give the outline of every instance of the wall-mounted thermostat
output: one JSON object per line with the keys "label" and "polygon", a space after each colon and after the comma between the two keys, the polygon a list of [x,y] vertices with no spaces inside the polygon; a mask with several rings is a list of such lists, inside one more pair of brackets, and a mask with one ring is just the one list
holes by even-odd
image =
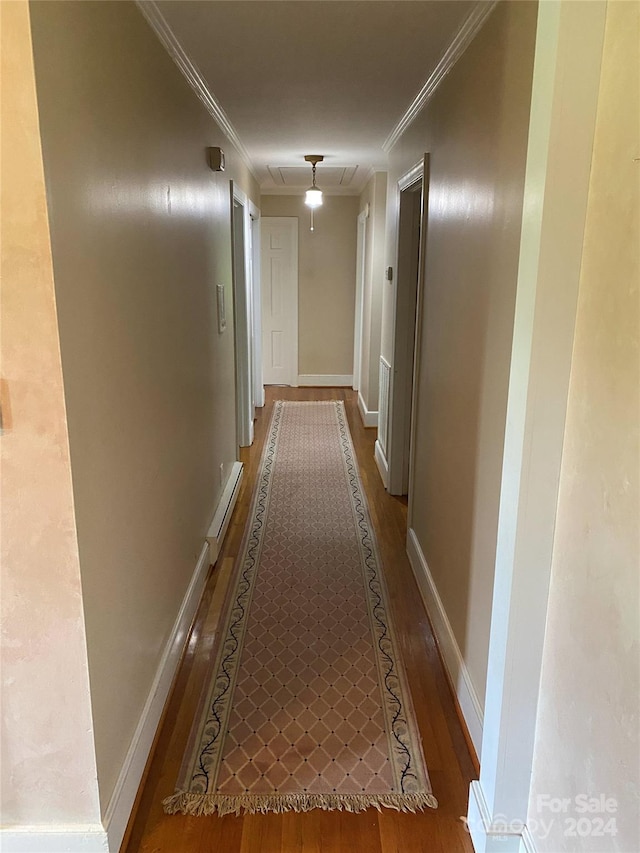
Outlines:
{"label": "wall-mounted thermostat", "polygon": [[207,158],[209,167],[214,171],[219,171],[221,172],[225,170],[225,158],[224,151],[218,147],[209,147],[207,150]]}

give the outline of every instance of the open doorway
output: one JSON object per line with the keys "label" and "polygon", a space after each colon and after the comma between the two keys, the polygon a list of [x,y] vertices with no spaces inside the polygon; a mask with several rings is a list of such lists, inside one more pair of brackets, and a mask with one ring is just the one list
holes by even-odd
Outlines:
{"label": "open doorway", "polygon": [[356,272],[356,289],[354,337],[353,381],[352,386],[354,390],[359,391],[362,385],[363,333],[364,296],[366,269],[367,237],[367,222],[369,215],[369,204],[360,214],[357,219],[357,249]]}
{"label": "open doorway", "polygon": [[248,198],[231,183],[232,202],[232,249],[236,391],[236,408],[237,442],[240,447],[252,445],[253,438],[255,403],[254,355],[253,351],[254,341],[253,329],[254,321],[254,307],[251,238],[251,222]]}
{"label": "open doorway", "polygon": [[248,252],[251,262],[252,320],[253,388],[253,414],[255,419],[255,409],[263,407],[265,403],[262,360],[262,320],[261,297],[261,255],[260,232],[260,216],[257,210],[250,204],[249,240]]}
{"label": "open doorway", "polygon": [[419,343],[419,319],[422,294],[426,216],[428,196],[428,154],[398,182],[399,198],[397,280],[395,295],[393,360],[389,392],[388,491],[396,495],[408,495],[410,490],[411,454],[414,392],[416,381],[416,354]]}

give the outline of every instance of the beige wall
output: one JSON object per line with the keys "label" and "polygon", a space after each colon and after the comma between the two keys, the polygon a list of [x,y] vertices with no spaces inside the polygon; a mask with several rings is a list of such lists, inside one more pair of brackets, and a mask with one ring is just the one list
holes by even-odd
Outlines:
{"label": "beige wall", "polygon": [[[52,238],[53,256],[86,623],[96,748],[102,809],[107,805],[204,541],[204,535],[221,492],[220,464],[228,475],[236,455],[233,322],[221,337],[217,332],[215,286],[226,285],[228,313],[232,313],[229,178],[233,178],[256,199],[256,187],[233,150],[197,99],[133,3],[36,2],[31,5],[35,62]],[[229,166],[224,174],[213,174],[206,165],[205,147],[223,145]]]}
{"label": "beige wall", "polygon": [[363,299],[363,317],[361,385],[360,392],[368,411],[378,411],[379,369],[383,290],[385,286],[384,269],[385,247],[387,172],[375,172],[360,195],[360,212],[369,204],[369,216],[367,222],[365,276]]}
{"label": "beige wall", "polygon": [[0,439],[2,458],[1,484],[2,604],[2,817],[4,825],[79,824],[99,823],[99,812],[81,586],[50,247],[27,4],[1,3],[1,160],[2,325],[1,349],[3,434]]}
{"label": "beige wall", "polygon": [[310,231],[310,210],[304,205],[304,196],[285,196],[263,195],[260,204],[262,216],[298,217],[299,298],[298,317],[299,354],[298,373],[302,375],[353,375],[353,342],[355,299],[357,218],[359,210],[359,198],[348,196],[332,196],[325,194],[323,206],[315,214],[315,231]]}
{"label": "beige wall", "polygon": [[[411,520],[481,705],[485,692],[499,494],[514,306],[537,8],[533,2],[500,2],[468,49],[440,86],[431,101],[391,152],[388,206],[387,263],[395,265],[395,232],[397,217],[397,180],[430,152],[431,168],[425,278],[416,426],[414,489]],[[382,354],[392,361],[392,288],[384,289]]]}
{"label": "beige wall", "polygon": [[[608,5],[603,60],[590,186],[557,517],[529,823],[539,822],[536,842],[539,853],[567,851],[640,851],[638,705],[640,694],[639,544],[638,539],[639,500],[638,495],[640,386],[639,363],[639,302],[640,164],[634,161],[640,152],[638,67],[640,62],[640,7],[637,3],[615,2]],[[574,798],[578,795],[614,797],[618,803],[617,813],[585,816],[615,818],[618,836],[575,838],[565,836],[566,818],[580,818]],[[544,796],[569,799],[566,813],[554,814],[537,798]],[[549,833],[539,823],[554,818]]]}

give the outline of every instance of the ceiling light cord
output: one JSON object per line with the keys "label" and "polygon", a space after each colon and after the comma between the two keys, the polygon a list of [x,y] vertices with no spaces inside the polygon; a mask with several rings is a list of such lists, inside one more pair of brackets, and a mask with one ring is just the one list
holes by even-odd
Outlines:
{"label": "ceiling light cord", "polygon": [[[317,189],[316,182],[316,165],[314,162],[312,165],[312,189]],[[314,233],[314,212],[315,208],[311,206],[310,213],[310,231]]]}
{"label": "ceiling light cord", "polygon": [[304,160],[311,164],[312,170],[312,184],[306,192],[305,197],[305,204],[310,208],[311,214],[310,231],[314,232],[314,212],[315,208],[321,206],[323,202],[323,193],[318,187],[316,181],[316,167],[318,162],[322,162],[324,158],[322,155],[306,155]]}

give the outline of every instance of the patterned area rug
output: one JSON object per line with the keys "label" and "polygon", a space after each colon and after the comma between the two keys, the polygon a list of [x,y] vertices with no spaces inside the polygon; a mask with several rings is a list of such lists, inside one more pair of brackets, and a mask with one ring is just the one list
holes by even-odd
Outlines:
{"label": "patterned area rug", "polygon": [[342,402],[281,402],[276,403],[236,574],[231,583],[212,671],[186,752],[176,793],[164,801],[165,812],[195,815],[342,808],[354,812],[373,806],[409,811],[438,805],[431,791],[408,689],[393,631],[372,529]]}

